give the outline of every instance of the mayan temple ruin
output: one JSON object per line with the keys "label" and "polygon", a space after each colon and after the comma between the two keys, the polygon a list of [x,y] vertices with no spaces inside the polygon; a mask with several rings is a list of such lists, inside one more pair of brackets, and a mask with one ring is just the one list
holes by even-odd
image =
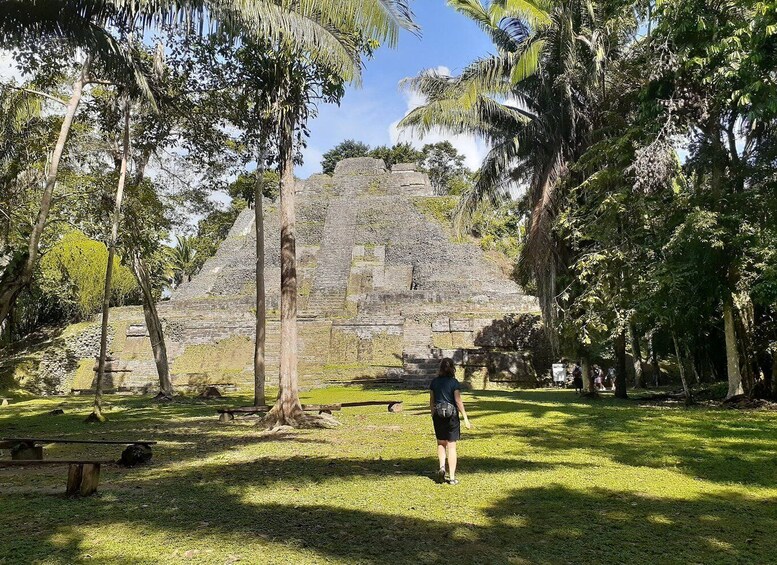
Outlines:
{"label": "mayan temple ruin", "polygon": [[[475,388],[501,385],[536,386],[537,373],[532,365],[531,341],[536,342],[536,316],[537,300],[525,294],[474,242],[458,243],[448,227],[434,219],[435,197],[426,174],[409,165],[396,165],[389,172],[381,160],[361,158],[341,161],[333,176],[319,174],[298,183],[297,226],[300,355],[299,360],[300,387],[316,387],[330,384],[372,381],[411,387],[424,386],[434,374],[440,357],[451,356],[466,369],[466,380]],[[244,210],[214,257],[208,259],[200,273],[173,292],[171,299],[160,303],[159,312],[165,323],[173,384],[178,388],[195,388],[210,385],[246,390],[252,387],[255,275],[254,211]],[[158,380],[140,307],[112,308],[112,358],[107,389],[153,389]],[[265,204],[268,386],[276,382],[279,333],[278,309],[280,285],[278,205]],[[92,388],[92,361],[82,361],[71,380],[70,389]]]}

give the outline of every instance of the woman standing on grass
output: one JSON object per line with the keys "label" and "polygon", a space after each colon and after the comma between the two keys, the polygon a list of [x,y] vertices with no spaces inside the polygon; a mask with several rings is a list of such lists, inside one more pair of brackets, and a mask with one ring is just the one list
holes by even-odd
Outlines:
{"label": "woman standing on grass", "polygon": [[455,377],[455,366],[451,358],[446,358],[441,361],[438,376],[430,383],[430,406],[437,443],[439,466],[436,477],[438,483],[445,483],[446,454],[449,474],[448,483],[455,486],[459,482],[455,477],[457,462],[456,442],[460,439],[460,428],[459,413],[462,414],[466,428],[471,428],[460,394],[460,384]]}

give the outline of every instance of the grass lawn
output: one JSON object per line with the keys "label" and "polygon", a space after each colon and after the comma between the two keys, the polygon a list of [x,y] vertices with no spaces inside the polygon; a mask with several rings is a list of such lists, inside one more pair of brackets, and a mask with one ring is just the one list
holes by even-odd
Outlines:
{"label": "grass lawn", "polygon": [[[0,436],[55,436],[159,439],[151,465],[129,471],[112,465],[103,469],[100,489],[94,497],[68,500],[63,496],[66,468],[0,469],[0,563],[377,563],[777,563],[777,413],[641,406],[635,401],[581,401],[570,391],[480,392],[464,394],[474,425],[460,444],[460,486],[436,485],[431,478],[437,464],[425,392],[348,389],[317,390],[303,395],[307,403],[399,397],[405,401],[405,412],[391,415],[382,407],[350,408],[336,415],[344,425],[334,430],[310,430],[276,434],[262,432],[251,418],[219,425],[214,408],[221,404],[246,404],[248,396],[211,402],[189,400],[158,406],[136,397],[108,397],[110,422],[101,426],[81,423],[89,409],[90,398],[29,400],[0,408]],[[46,447],[46,458],[82,455],[117,456],[121,448]],[[46,414],[64,401],[65,415]]]}

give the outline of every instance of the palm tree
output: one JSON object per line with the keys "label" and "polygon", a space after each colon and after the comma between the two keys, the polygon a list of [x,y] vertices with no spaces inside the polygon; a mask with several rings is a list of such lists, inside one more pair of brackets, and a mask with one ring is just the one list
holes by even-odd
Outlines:
{"label": "palm tree", "polygon": [[176,246],[170,249],[170,261],[173,274],[173,282],[176,287],[185,281],[190,281],[195,272],[196,264],[196,251],[193,246],[193,237],[176,235]]}
{"label": "palm tree", "polygon": [[569,166],[591,143],[590,135],[599,120],[598,108],[607,92],[609,66],[620,56],[636,24],[633,13],[624,2],[572,0],[501,0],[485,5],[476,0],[449,0],[449,5],[472,19],[489,34],[497,49],[497,54],[474,61],[456,78],[428,72],[407,82],[408,86],[421,92],[428,100],[426,104],[410,113],[400,125],[426,132],[437,126],[456,133],[476,134],[489,142],[492,147],[483,162],[472,189],[461,199],[459,206],[460,222],[483,199],[499,200],[513,184],[525,186],[531,210],[528,230],[519,265],[524,273],[530,273],[536,282],[545,321],[551,328],[555,327],[556,277],[563,253],[551,236],[557,189]]}

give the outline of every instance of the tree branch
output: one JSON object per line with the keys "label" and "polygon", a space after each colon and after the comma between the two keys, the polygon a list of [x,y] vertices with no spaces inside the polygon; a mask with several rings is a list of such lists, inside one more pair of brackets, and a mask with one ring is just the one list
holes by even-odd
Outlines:
{"label": "tree branch", "polygon": [[32,89],[24,87],[18,87],[11,85],[4,85],[7,87],[16,90],[39,96],[50,100],[58,103],[64,106],[68,105],[67,101],[46,93]]}

